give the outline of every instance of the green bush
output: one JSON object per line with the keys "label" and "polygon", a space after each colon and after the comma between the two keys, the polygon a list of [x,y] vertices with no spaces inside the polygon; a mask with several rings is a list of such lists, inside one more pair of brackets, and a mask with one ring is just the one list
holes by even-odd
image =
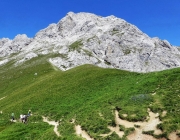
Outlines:
{"label": "green bush", "polygon": [[154,133],[154,130],[150,131],[142,131],[143,134],[152,135],[153,137]]}
{"label": "green bush", "polygon": [[134,127],[138,128],[142,127],[140,125],[136,125],[135,123]]}

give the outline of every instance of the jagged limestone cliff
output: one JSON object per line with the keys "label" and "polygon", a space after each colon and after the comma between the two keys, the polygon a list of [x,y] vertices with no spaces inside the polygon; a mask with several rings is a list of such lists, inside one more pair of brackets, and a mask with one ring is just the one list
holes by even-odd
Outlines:
{"label": "jagged limestone cliff", "polygon": [[180,52],[177,47],[172,46],[169,42],[165,40],[161,40],[157,38],[151,38],[138,29],[137,27],[129,23],[122,19],[113,16],[103,17],[99,16],[89,13],[76,13],[70,12],[56,24],[51,24],[46,28],[40,31],[36,34],[34,38],[29,38],[25,35],[17,35],[14,40],[11,40],[6,38],[0,39],[0,66],[6,63],[12,59],[16,59],[16,65],[39,55],[43,55],[51,53],[56,53],[60,55],[58,57],[48,59],[50,60],[48,61],[62,70],[67,70],[76,66],[86,64],[91,64],[96,65],[100,67],[121,69],[126,70],[140,72],[145,72],[158,71],[171,68],[180,67]]}

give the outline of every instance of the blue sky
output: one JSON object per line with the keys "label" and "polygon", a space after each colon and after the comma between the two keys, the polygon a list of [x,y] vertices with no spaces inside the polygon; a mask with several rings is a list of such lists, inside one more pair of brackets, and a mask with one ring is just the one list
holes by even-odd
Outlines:
{"label": "blue sky", "polygon": [[158,37],[163,40],[165,39],[169,41],[173,45],[180,46],[180,0],[119,0],[0,0],[0,38],[7,37],[12,39],[18,34],[27,34],[28,37],[34,37],[37,32],[41,29],[46,28],[49,24],[58,22],[62,18],[70,11],[76,12],[88,12],[96,14],[102,16],[106,16],[113,15],[123,19],[132,24],[136,25],[138,28],[151,37]]}

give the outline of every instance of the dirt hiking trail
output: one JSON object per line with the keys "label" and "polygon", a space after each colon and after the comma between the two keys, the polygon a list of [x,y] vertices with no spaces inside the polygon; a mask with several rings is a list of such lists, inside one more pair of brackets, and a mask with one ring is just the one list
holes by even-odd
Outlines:
{"label": "dirt hiking trail", "polygon": [[6,96],[1,98],[0,99],[1,100],[2,100],[8,96]]}
{"label": "dirt hiking trail", "polygon": [[58,131],[58,127],[59,123],[54,121],[48,121],[48,118],[43,116],[42,117],[44,122],[46,122],[50,125],[53,125],[54,127],[54,129],[53,129],[55,133],[58,137],[61,136],[59,132]]}
{"label": "dirt hiking trail", "polygon": [[[0,99],[1,100],[2,100],[8,96],[6,96],[1,98]],[[0,111],[0,115],[1,114],[4,112]]]}
{"label": "dirt hiking trail", "polygon": [[75,126],[76,134],[86,139],[87,140],[95,140],[89,136],[86,131],[82,130],[82,129],[80,125],[77,125]]}
{"label": "dirt hiking trail", "polygon": [[[154,134],[162,134],[162,131],[156,128],[157,125],[162,122],[158,119],[159,114],[156,113],[156,114],[152,112],[148,109],[148,112],[149,116],[147,118],[148,121],[140,122],[130,122],[126,120],[121,120],[123,119],[119,118],[119,113],[116,109],[115,114],[115,119],[116,127],[108,126],[108,128],[112,131],[108,134],[101,134],[100,136],[104,137],[110,135],[114,132],[121,138],[123,137],[124,133],[124,131],[120,131],[119,126],[119,125],[123,125],[126,128],[135,128],[135,131],[133,132],[129,135],[127,137],[128,140],[158,140],[152,136],[144,134],[141,133],[144,131],[149,131],[154,130]],[[133,127],[136,125],[140,126],[139,128]],[[163,140],[162,138],[161,140]]]}

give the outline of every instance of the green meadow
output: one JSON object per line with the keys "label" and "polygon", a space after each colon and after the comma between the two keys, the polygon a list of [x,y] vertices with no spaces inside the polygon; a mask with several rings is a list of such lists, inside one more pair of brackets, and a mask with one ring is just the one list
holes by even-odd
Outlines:
{"label": "green meadow", "polygon": [[[156,127],[160,128],[164,133],[158,137],[163,137],[167,138],[170,133],[180,130],[180,68],[172,69],[159,72],[146,73],[138,73],[125,71],[121,70],[100,68],[92,65],[83,65],[64,72],[57,69],[48,62],[48,59],[51,55],[46,56],[40,56],[27,61],[25,63],[14,66],[15,61],[11,61],[5,65],[0,66],[0,98],[4,98],[0,102],[0,111],[3,111],[0,115],[0,139],[5,140],[23,140],[27,139],[40,140],[82,140],[83,138],[75,134],[75,125],[81,125],[82,129],[86,131],[90,136],[98,140],[112,140],[125,139],[127,137],[119,138],[117,134],[113,133],[109,136],[105,137],[101,137],[100,134],[106,134],[111,131],[106,127],[115,125],[114,111],[119,110],[119,117],[133,122],[140,121],[144,121],[148,115],[147,109],[149,108],[152,112],[161,114],[160,115],[161,124]],[[43,122],[42,116],[45,116],[52,120],[59,122],[58,130],[61,136],[57,137],[53,130],[54,126],[52,126],[47,123]],[[27,125],[18,121],[20,114],[26,114],[30,108],[33,115],[29,117]],[[12,111],[13,113],[14,111],[17,122],[11,122],[10,120]],[[125,119],[122,114],[126,114],[128,115]],[[168,113],[163,117],[163,111]],[[75,119],[75,123],[71,123],[72,119]]]}

